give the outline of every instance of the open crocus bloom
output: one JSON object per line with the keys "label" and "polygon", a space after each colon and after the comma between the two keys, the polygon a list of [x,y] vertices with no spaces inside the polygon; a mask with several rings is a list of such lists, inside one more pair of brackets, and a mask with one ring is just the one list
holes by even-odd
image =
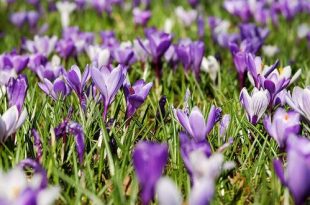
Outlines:
{"label": "open crocus bloom", "polygon": [[250,96],[246,88],[241,89],[240,97],[240,101],[244,109],[246,110],[248,119],[254,125],[258,123],[258,122],[265,112],[269,104],[270,99],[268,91],[263,89],[258,90],[257,88],[254,88]]}
{"label": "open crocus bloom", "polygon": [[108,107],[113,101],[124,81],[126,76],[126,69],[124,66],[120,65],[110,71],[108,67],[104,67],[100,70],[96,68],[91,68],[91,76],[95,85],[96,85],[100,92],[103,98],[104,104],[104,110],[103,117],[105,120],[106,116]]}
{"label": "open crocus bloom", "polygon": [[271,116],[266,116],[263,122],[265,128],[269,135],[273,137],[277,142],[281,148],[284,148],[286,143],[287,137],[292,134],[298,134],[300,130],[300,118],[299,114],[293,111],[286,112],[283,108],[278,108],[273,117],[272,122],[271,120]]}
{"label": "open crocus bloom", "polygon": [[219,119],[221,114],[221,109],[214,106],[212,106],[209,113],[208,117],[207,122],[205,121],[204,117],[198,107],[194,107],[191,112],[189,116],[183,111],[179,109],[175,110],[175,114],[176,118],[189,135],[191,136],[198,141],[202,141],[206,139],[207,134],[211,131],[214,126]]}
{"label": "open crocus bloom", "polygon": [[54,51],[57,42],[57,38],[56,36],[50,37],[46,36],[38,37],[40,36],[35,36],[33,41],[29,40],[26,41],[24,45],[24,46],[29,52],[34,53],[38,53],[43,55],[47,57],[48,56]]}
{"label": "open crocus bloom", "polygon": [[297,86],[295,87],[294,88],[292,94],[288,93],[287,97],[286,95],[286,100],[287,104],[297,112],[304,116],[309,122],[310,120],[310,88],[308,87],[303,89]]}
{"label": "open crocus bloom", "polygon": [[11,107],[0,117],[0,141],[5,141],[11,135],[16,132],[19,127],[23,124],[26,119],[27,115],[27,111],[24,109],[20,114],[17,107],[15,105]]}

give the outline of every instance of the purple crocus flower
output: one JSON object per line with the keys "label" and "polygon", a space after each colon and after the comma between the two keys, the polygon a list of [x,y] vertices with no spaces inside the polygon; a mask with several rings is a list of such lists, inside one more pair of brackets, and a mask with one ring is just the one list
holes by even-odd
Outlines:
{"label": "purple crocus flower", "polygon": [[87,66],[83,74],[83,76],[78,66],[74,65],[70,69],[65,76],[66,81],[72,90],[74,90],[78,97],[80,101],[81,106],[85,112],[86,108],[86,97],[84,93],[84,89],[86,84],[90,77],[90,72],[88,67]]}
{"label": "purple crocus flower", "polygon": [[188,0],[188,2],[194,9],[198,4],[199,6],[199,1],[201,0]]}
{"label": "purple crocus flower", "polygon": [[199,39],[203,40],[205,36],[205,20],[203,15],[199,15],[201,16],[198,16],[197,21],[197,26],[198,30],[197,28],[198,32],[197,30],[199,38]]}
{"label": "purple crocus flower", "polygon": [[30,11],[27,13],[27,17],[28,23],[31,29],[32,28],[36,28],[37,26],[38,21],[40,17],[39,13],[36,11]]}
{"label": "purple crocus flower", "polygon": [[179,46],[176,47],[176,53],[178,57],[178,58],[182,63],[185,70],[187,70],[191,68],[195,74],[195,75],[198,79],[199,75],[201,66],[201,64],[204,54],[204,43],[201,41],[190,42],[189,40],[185,40],[180,42]]}
{"label": "purple crocus flower", "polygon": [[45,78],[51,81],[53,81],[60,76],[65,73],[65,69],[64,68],[60,63],[60,59],[57,55],[53,56],[51,62],[47,62],[45,65],[43,62],[43,65],[39,63],[39,65],[35,66],[31,66],[31,70],[33,70],[37,75],[42,82],[44,79]]}
{"label": "purple crocus flower", "polygon": [[16,79],[12,78],[9,81],[7,87],[7,89],[9,104],[10,107],[16,105],[17,108],[19,112],[21,112],[25,99],[25,97],[27,93],[28,85],[28,81],[26,76],[24,75],[19,75]]}
{"label": "purple crocus flower", "polygon": [[303,89],[297,86],[293,88],[292,95],[290,92],[286,97],[286,101],[289,106],[308,120],[309,123],[310,121],[310,88],[308,87]]}
{"label": "purple crocus flower", "polygon": [[43,82],[39,82],[38,85],[42,90],[45,93],[49,96],[53,98],[53,100],[57,100],[61,97],[63,97],[63,98],[69,95],[71,91],[69,87],[65,82],[62,77],[63,76],[59,76],[54,82],[52,82],[45,78],[44,77]]}
{"label": "purple crocus flower", "polygon": [[144,45],[141,40],[140,43],[141,45],[151,57],[152,58],[152,62],[155,68],[157,77],[160,78],[162,73],[161,74],[162,64],[161,59],[170,46],[172,41],[172,37],[171,34],[166,33],[158,31],[155,29],[150,28],[145,31],[146,32],[146,36],[148,40],[148,45]]}
{"label": "purple crocus flower", "polygon": [[108,31],[104,31],[100,32],[100,36],[102,41],[102,45],[108,47],[114,47],[119,45],[119,43],[115,35],[114,31],[106,30]]}
{"label": "purple crocus flower", "polygon": [[133,11],[133,16],[135,25],[140,25],[144,27],[146,26],[148,22],[152,15],[151,11],[147,10],[144,11],[138,8],[134,8]]}
{"label": "purple crocus flower", "polygon": [[300,126],[300,118],[299,114],[293,111],[286,112],[283,108],[278,108],[273,116],[272,121],[271,120],[271,116],[267,116],[265,117],[263,122],[265,128],[269,135],[273,137],[277,142],[280,147],[283,148],[285,147],[287,138],[292,134],[293,134],[297,135],[299,132],[301,127]]}
{"label": "purple crocus flower", "polygon": [[211,33],[213,41],[220,45],[220,46],[225,48],[229,48],[229,44],[233,42],[237,42],[240,38],[240,35],[235,33],[229,33],[230,22],[214,17],[209,17],[208,20],[208,24],[211,30]]}
{"label": "purple crocus flower", "polygon": [[248,120],[254,125],[256,125],[265,112],[269,104],[270,98],[268,91],[263,89],[259,90],[256,88],[254,88],[250,96],[246,88],[242,88],[240,95],[240,100],[241,104],[246,111]]}
{"label": "purple crocus flower", "polygon": [[124,92],[126,99],[127,106],[126,111],[126,119],[130,119],[134,114],[138,108],[139,108],[146,99],[149,93],[151,88],[152,88],[153,84],[152,82],[148,83],[147,83],[143,80],[138,80],[132,86],[128,83],[125,84],[124,88]]}
{"label": "purple crocus flower", "polygon": [[175,110],[175,116],[178,121],[190,136],[194,138],[197,141],[203,141],[207,138],[206,137],[211,131],[215,124],[219,121],[221,113],[221,109],[214,106],[211,106],[207,121],[205,121],[204,117],[198,107],[194,107],[191,112],[189,116],[183,111],[179,109]]}
{"label": "purple crocus flower", "polygon": [[54,129],[56,138],[58,139],[64,137],[65,137],[69,134],[73,135],[75,139],[76,149],[79,159],[80,164],[84,163],[83,162],[85,149],[85,141],[83,127],[79,124],[73,121],[70,121],[69,117],[68,117]]}
{"label": "purple crocus flower", "polygon": [[231,116],[229,114],[225,114],[222,118],[221,122],[220,123],[220,135],[223,136],[225,135],[227,131],[231,120]]}
{"label": "purple crocus flower", "polygon": [[287,161],[286,170],[284,171],[280,160],[275,160],[273,161],[275,172],[283,185],[287,187],[291,193],[294,199],[295,205],[300,205],[304,203],[306,199],[310,196],[310,188],[309,177],[310,171],[309,162],[310,164],[309,151],[310,142],[308,138],[297,137],[293,135],[288,138],[287,143]]}
{"label": "purple crocus flower", "polygon": [[1,117],[0,115],[0,141],[3,142],[7,140],[9,136],[10,136],[15,133],[18,129],[18,128],[22,126],[28,115],[26,110],[25,109],[21,112],[19,112],[17,106],[13,105],[15,106],[10,107]]}
{"label": "purple crocus flower", "polygon": [[158,144],[151,142],[140,141],[136,146],[133,152],[133,163],[136,173],[140,186],[141,191],[140,196],[141,196],[142,204],[146,205],[150,203],[150,201],[154,198],[155,188],[156,183],[161,176],[168,159],[168,146],[165,144]]}
{"label": "purple crocus flower", "polygon": [[[2,61],[0,64],[1,67],[8,69],[14,69],[16,73],[20,73],[21,72],[26,68],[29,61],[29,57],[24,55],[20,55],[13,53],[11,54],[5,54],[0,57],[0,61]],[[2,64],[4,65],[1,65]]]}
{"label": "purple crocus flower", "polygon": [[109,106],[113,101],[116,95],[123,83],[126,77],[126,68],[121,65],[119,65],[119,66],[111,70],[110,71],[108,67],[104,67],[100,70],[96,68],[91,68],[90,73],[91,71],[91,76],[95,85],[96,85],[102,95],[104,106],[103,118],[106,119],[107,111]]}
{"label": "purple crocus flower", "polygon": [[133,49],[129,46],[125,44],[119,44],[121,45],[115,48],[114,47],[113,54],[112,52],[114,58],[117,63],[122,65],[127,66],[131,64],[134,59],[133,60],[134,54]]}
{"label": "purple crocus flower", "polygon": [[38,133],[36,129],[32,129],[31,131],[34,141],[34,145],[36,152],[37,155],[36,158],[40,163],[42,161],[43,151],[42,143],[40,134]]}
{"label": "purple crocus flower", "polygon": [[225,2],[224,0],[224,5],[223,5],[226,10],[231,14],[237,16],[243,20],[241,21],[247,21],[251,18],[251,14],[250,9],[248,5],[248,2],[243,0],[226,0]]}
{"label": "purple crocus flower", "polygon": [[21,11],[23,12],[18,12],[11,14],[10,19],[10,20],[14,25],[18,27],[22,27],[27,20],[27,12]]}

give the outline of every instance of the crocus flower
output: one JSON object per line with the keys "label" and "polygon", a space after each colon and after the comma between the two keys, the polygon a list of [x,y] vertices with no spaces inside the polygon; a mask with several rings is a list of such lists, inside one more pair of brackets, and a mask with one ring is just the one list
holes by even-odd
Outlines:
{"label": "crocus flower", "polygon": [[24,46],[25,49],[32,53],[38,53],[43,55],[47,57],[54,51],[57,42],[57,38],[56,36],[50,37],[46,36],[38,37],[40,36],[35,36],[33,41],[29,40],[25,41]]}
{"label": "crocus flower", "polygon": [[117,47],[113,49],[113,53],[112,53],[114,58],[117,63],[122,65],[127,66],[133,63],[134,53],[132,47],[131,48],[131,43],[123,42]]}
{"label": "crocus flower", "polygon": [[85,141],[83,128],[79,123],[72,121],[71,122],[68,116],[67,118],[54,129],[56,138],[59,139],[66,136],[70,134],[74,136],[75,140],[76,149],[79,159],[80,164],[82,164],[84,159],[85,145]]}
{"label": "crocus flower", "polygon": [[16,105],[17,108],[19,112],[21,112],[25,99],[25,97],[27,93],[28,85],[28,81],[26,76],[24,75],[19,75],[16,79],[12,78],[10,80],[8,83],[7,88],[8,97],[9,101],[9,106],[11,107],[15,105]]}
{"label": "crocus flower", "polygon": [[145,100],[149,93],[151,88],[152,88],[153,84],[152,82],[148,83],[147,83],[143,80],[138,80],[132,86],[128,83],[125,84],[124,88],[124,92],[126,99],[127,106],[126,111],[126,119],[130,119],[134,114],[136,111],[142,104]]}
{"label": "crocus flower", "polygon": [[182,203],[182,197],[181,193],[178,189],[175,184],[170,178],[166,177],[161,177],[158,181],[156,185],[156,192],[158,199],[159,205],[181,205]]}
{"label": "crocus flower", "polygon": [[60,58],[56,55],[53,55],[53,56],[50,62],[45,63],[37,65],[38,66],[31,66],[31,70],[33,70],[37,75],[42,82],[44,78],[45,78],[51,81],[53,81],[60,76],[65,73],[65,71],[64,67],[60,64],[61,62]]}
{"label": "crocus flower", "polygon": [[98,67],[106,66],[109,64],[110,58],[110,50],[107,48],[102,48],[98,46],[89,45],[86,49],[87,54],[93,64]]}
{"label": "crocus flower", "polygon": [[280,160],[275,160],[273,161],[275,172],[283,185],[287,187],[291,193],[294,199],[295,205],[300,205],[304,203],[306,199],[310,196],[310,187],[309,178],[310,170],[309,165],[310,161],[309,154],[309,149],[310,143],[309,139],[293,136],[289,136],[287,143],[287,163],[285,171],[284,171]]}
{"label": "crocus flower", "polygon": [[246,87],[241,90],[240,96],[240,100],[241,104],[246,111],[248,120],[253,124],[256,125],[265,112],[269,104],[270,98],[268,91],[263,89],[258,90],[257,88],[254,88],[250,96]]}
{"label": "crocus flower", "polygon": [[18,12],[11,14],[10,19],[10,20],[12,23],[13,24],[18,27],[22,27],[25,23],[27,20],[27,12],[21,11],[23,12]]}
{"label": "crocus flower", "polygon": [[54,100],[58,100],[61,97],[65,97],[70,94],[71,91],[69,87],[65,82],[62,77],[63,76],[59,76],[54,82],[52,82],[45,78],[44,77],[43,82],[39,82],[38,85],[43,92],[54,99]]}
{"label": "crocus flower", "polygon": [[276,55],[279,51],[279,48],[277,46],[273,45],[264,45],[263,47],[262,45],[262,50],[265,56],[266,55],[268,57],[272,57]]}
{"label": "crocus flower", "polygon": [[199,31],[197,31],[199,38],[199,39],[203,40],[205,36],[205,20],[203,15],[199,15],[201,16],[198,16],[197,21],[197,30]]}
{"label": "crocus flower", "polygon": [[161,176],[168,159],[168,146],[165,144],[158,144],[151,142],[144,142],[142,141],[137,144],[133,152],[133,163],[135,170],[140,186],[141,192],[141,196],[142,204],[146,205],[150,203],[150,201],[154,198],[156,182],[158,181]]}
{"label": "crocus flower", "polygon": [[100,36],[102,41],[103,46],[110,47],[118,46],[119,44],[119,43],[115,35],[114,31],[108,30],[109,31],[104,31],[100,32]]}
{"label": "crocus flower", "polygon": [[27,115],[28,115],[26,110],[25,109],[21,112],[19,112],[17,106],[13,105],[15,106],[10,107],[0,118],[0,141],[3,142],[7,140],[9,136],[10,136],[15,133],[18,129],[18,128],[22,126],[22,125],[26,119]]}
{"label": "crocus flower", "polygon": [[189,40],[185,40],[180,42],[180,43],[176,48],[176,53],[178,57],[178,58],[182,63],[185,70],[187,70],[191,68],[195,74],[195,75],[198,79],[200,71],[201,67],[201,63],[203,59],[204,53],[204,44],[202,41],[198,41],[192,42]]}
{"label": "crocus flower", "polygon": [[206,137],[211,131],[214,126],[219,120],[221,113],[221,109],[214,106],[211,106],[211,108],[208,116],[207,123],[204,118],[204,117],[198,107],[194,107],[188,117],[183,111],[179,109],[175,110],[175,116],[178,121],[190,136],[191,136],[198,141],[202,141],[206,139]]}
{"label": "crocus flower", "polygon": [[294,88],[292,94],[290,92],[286,97],[286,101],[289,106],[297,112],[299,113],[309,121],[310,121],[310,111],[309,107],[310,103],[310,88],[308,87],[303,89],[297,86],[295,87]]}
{"label": "crocus flower", "polygon": [[251,14],[249,6],[247,2],[248,1],[240,0],[226,0],[223,5],[226,10],[230,13],[241,18],[243,21],[247,21],[251,18]]}
{"label": "crocus flower", "polygon": [[10,170],[6,173],[0,172],[0,201],[2,205],[19,204],[24,204],[43,205],[53,204],[58,197],[60,191],[58,187],[53,187],[41,186],[42,181],[46,178],[40,173],[35,173],[31,178],[23,171],[22,167],[18,166]]}
{"label": "crocus flower", "polygon": [[70,14],[76,9],[76,5],[77,4],[65,1],[63,2],[57,2],[56,5],[57,10],[60,12],[61,19],[61,23],[63,28],[68,27],[70,22]]}
{"label": "crocus flower", "polygon": [[65,77],[66,81],[72,90],[74,90],[78,97],[79,97],[80,103],[84,111],[85,111],[86,107],[86,97],[84,93],[84,89],[86,84],[90,76],[89,69],[87,66],[82,76],[80,69],[75,65],[73,65],[69,71],[67,73]]}
{"label": "crocus flower", "polygon": [[267,116],[265,117],[263,122],[265,128],[269,135],[273,137],[281,148],[284,148],[286,144],[286,141],[289,136],[293,134],[297,135],[299,133],[300,129],[300,118],[299,114],[293,111],[286,112],[283,108],[278,108],[273,116],[271,121],[271,116]]}
{"label": "crocus flower", "polygon": [[146,26],[148,22],[152,15],[151,11],[147,10],[144,11],[139,9],[140,8],[135,8],[133,9],[133,13],[134,23],[137,25]]}
{"label": "crocus flower", "polygon": [[31,131],[33,138],[35,150],[37,155],[36,154],[36,159],[40,162],[41,162],[43,154],[43,149],[42,144],[41,137],[37,130],[36,129],[32,129]]}
{"label": "crocus flower", "polygon": [[220,67],[219,63],[214,56],[209,56],[206,58],[207,57],[203,57],[201,65],[201,70],[205,71],[204,72],[208,73],[213,83],[215,83],[215,81],[217,77],[219,70],[220,72]]}
{"label": "crocus flower", "polygon": [[153,65],[154,65],[157,77],[160,78],[162,69],[162,65],[161,59],[170,46],[172,41],[172,37],[171,34],[166,33],[158,31],[154,29],[147,29],[146,32],[146,36],[148,40],[147,43],[149,44],[145,45],[144,45],[142,41],[140,41],[141,46],[145,49],[147,53],[151,56]]}
{"label": "crocus flower", "polygon": [[229,114],[225,114],[222,118],[222,119],[220,123],[220,135],[223,136],[225,135],[229,126],[231,120],[231,116]]}
{"label": "crocus flower", "polygon": [[29,57],[24,55],[20,55],[13,53],[11,54],[5,54],[0,56],[0,61],[3,61],[1,62],[0,63],[0,67],[8,70],[9,69],[14,69],[15,72],[18,73],[22,72],[27,66],[29,61]]}
{"label": "crocus flower", "polygon": [[177,17],[185,27],[189,27],[197,18],[198,14],[196,10],[190,10],[186,11],[183,7],[179,6],[175,9],[175,13]]}
{"label": "crocus flower", "polygon": [[209,157],[206,157],[204,153],[200,150],[196,150],[198,151],[193,151],[190,155],[190,161],[192,165],[193,169],[193,184],[189,199],[189,204],[201,205],[210,204],[215,192],[215,186],[217,178],[218,178],[223,170],[230,170],[235,166],[233,162],[230,161],[225,163],[223,155],[219,153],[215,153]]}
{"label": "crocus flower", "polygon": [[107,111],[109,106],[113,101],[116,95],[123,83],[125,79],[126,75],[126,68],[121,65],[119,65],[119,66],[111,70],[110,71],[108,67],[104,67],[100,70],[96,68],[91,68],[90,73],[91,71],[91,76],[95,85],[96,85],[102,95],[104,106],[103,118],[106,119]]}

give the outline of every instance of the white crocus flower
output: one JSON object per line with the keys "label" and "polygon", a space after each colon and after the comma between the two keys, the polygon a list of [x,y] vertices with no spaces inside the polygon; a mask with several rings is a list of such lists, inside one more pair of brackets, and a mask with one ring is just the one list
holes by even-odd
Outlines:
{"label": "white crocus flower", "polygon": [[66,2],[57,2],[56,5],[57,10],[60,12],[61,18],[62,27],[65,28],[69,26],[70,22],[70,15],[76,8],[76,4],[74,3],[69,2],[65,1]]}
{"label": "white crocus flower", "polygon": [[207,58],[205,57],[204,56],[201,65],[201,70],[204,71],[209,74],[212,81],[215,82],[218,73],[220,69],[220,66],[218,62],[214,56],[208,56]]}
{"label": "white crocus flower", "polygon": [[102,48],[98,46],[95,46],[91,45],[87,47],[86,51],[88,56],[92,62],[96,62],[98,65],[100,67],[108,65],[110,57],[110,50],[107,48]]}
{"label": "white crocus flower", "polygon": [[15,105],[11,107],[1,116],[0,117],[0,142],[1,142],[5,141],[8,137],[17,131],[17,130],[24,122],[25,121],[28,114],[26,110],[24,109],[20,114],[16,106]]}
{"label": "white crocus flower", "polygon": [[279,48],[277,46],[273,45],[264,45],[262,48],[264,55],[269,56],[267,57],[272,57],[279,52]]}
{"label": "white crocus flower", "polygon": [[170,178],[167,177],[163,177],[159,179],[156,185],[156,191],[158,199],[158,201],[160,205],[181,205],[182,203],[182,197],[180,192],[175,184]]}

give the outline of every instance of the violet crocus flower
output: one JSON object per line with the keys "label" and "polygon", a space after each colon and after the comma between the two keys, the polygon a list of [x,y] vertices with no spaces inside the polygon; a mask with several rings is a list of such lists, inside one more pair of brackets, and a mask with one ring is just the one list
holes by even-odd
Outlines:
{"label": "violet crocus flower", "polygon": [[298,137],[291,135],[287,141],[287,163],[285,171],[283,169],[282,164],[280,160],[275,160],[273,161],[275,172],[283,185],[287,187],[291,193],[293,197],[295,204],[299,205],[303,204],[310,195],[310,189],[309,176],[310,172],[309,163],[310,163],[309,152],[310,141],[306,138]]}
{"label": "violet crocus flower", "polygon": [[211,33],[213,41],[220,45],[220,46],[225,48],[229,48],[229,44],[233,42],[238,43],[236,42],[240,39],[240,35],[236,33],[229,33],[229,29],[231,25],[232,24],[228,21],[224,20],[214,17],[209,17],[208,20],[208,24],[211,30]]}
{"label": "violet crocus flower", "polygon": [[194,8],[198,6],[199,5],[199,1],[201,0],[188,0],[188,3]]}
{"label": "violet crocus flower", "polygon": [[241,21],[248,21],[251,17],[251,12],[247,1],[241,0],[226,0],[223,5],[226,10],[231,14],[237,16],[243,20]]}
{"label": "violet crocus flower", "polygon": [[22,27],[25,23],[27,20],[27,12],[21,11],[23,12],[18,12],[11,14],[10,19],[10,20],[12,23],[13,24],[18,27]]}
{"label": "violet crocus flower", "polygon": [[43,82],[39,82],[38,85],[43,92],[49,96],[53,98],[52,99],[56,101],[57,100],[60,98],[64,98],[69,95],[71,91],[68,85],[64,81],[62,76],[61,76],[56,79],[56,80],[52,82],[45,78],[44,77]]}
{"label": "violet crocus flower", "polygon": [[129,43],[123,42],[118,47],[114,48],[112,53],[114,58],[117,63],[125,66],[129,66],[133,62],[134,58],[134,54],[130,41]]}
{"label": "violet crocus flower", "polygon": [[42,143],[40,134],[38,132],[36,129],[32,129],[31,131],[33,138],[34,143],[33,143],[35,148],[36,154],[36,159],[40,162],[42,161],[43,151]]}
{"label": "violet crocus flower", "polygon": [[205,140],[207,135],[211,132],[212,129],[219,120],[221,115],[221,109],[216,107],[212,105],[210,109],[207,121],[205,121],[204,117],[198,107],[194,107],[191,112],[189,116],[186,113],[179,109],[175,110],[175,116],[178,121],[190,136],[194,138],[197,142]]}
{"label": "violet crocus flower", "polygon": [[90,72],[88,67],[86,67],[84,72],[82,76],[79,66],[73,65],[70,70],[69,70],[65,76],[66,81],[72,90],[74,90],[78,97],[80,101],[81,106],[85,112],[86,109],[86,97],[84,91],[85,86],[90,77]]}
{"label": "violet crocus flower", "polygon": [[79,163],[82,164],[84,159],[85,147],[85,140],[83,128],[79,123],[72,121],[71,122],[68,116],[67,118],[54,129],[56,138],[59,139],[64,137],[70,134],[74,136],[75,140],[76,149],[79,159]]}
{"label": "violet crocus flower", "polygon": [[283,108],[278,108],[273,116],[271,121],[271,116],[267,116],[265,117],[263,122],[265,128],[269,135],[273,137],[281,148],[284,148],[286,144],[286,141],[289,136],[293,134],[297,135],[299,132],[301,127],[300,126],[300,118],[299,114],[293,111],[286,112]]}
{"label": "violet crocus flower", "polygon": [[102,96],[104,107],[103,118],[106,119],[106,117],[109,105],[112,103],[115,97],[123,83],[126,77],[126,68],[121,65],[119,65],[111,70],[110,71],[108,67],[104,67],[100,70],[96,68],[91,68],[90,72],[94,83],[99,90]]}
{"label": "violet crocus flower", "polygon": [[220,135],[223,136],[225,135],[229,127],[231,119],[231,116],[229,114],[225,114],[222,118],[222,119],[220,123]]}
{"label": "violet crocus flower", "polygon": [[20,55],[13,53],[9,54],[5,54],[0,56],[0,61],[3,61],[1,62],[0,63],[0,68],[9,69],[14,69],[15,72],[18,73],[22,72],[27,66],[29,61],[29,57],[25,55]]}
{"label": "violet crocus flower", "polygon": [[119,43],[115,35],[114,31],[108,30],[106,31],[104,31],[100,32],[100,36],[102,41],[102,45],[106,47],[114,47],[119,45]]}
{"label": "violet crocus flower", "polygon": [[64,68],[61,64],[61,62],[60,58],[56,55],[54,55],[51,60],[50,62],[44,63],[43,64],[43,65],[39,63],[39,65],[35,66],[30,66],[31,70],[35,72],[41,81],[45,80],[43,79],[45,78],[51,81],[53,81],[60,76],[65,73],[65,69]]}
{"label": "violet crocus flower", "polygon": [[147,45],[143,45],[142,41],[140,41],[141,45],[149,54],[151,56],[153,65],[154,65],[157,77],[160,78],[161,76],[162,65],[161,59],[170,46],[172,41],[172,37],[171,34],[161,32],[151,28],[146,30],[146,36],[148,40],[148,44]]}
{"label": "violet crocus flower", "polygon": [[137,80],[132,86],[128,83],[127,82],[124,86],[124,92],[126,100],[127,105],[126,112],[126,119],[130,119],[135,113],[138,108],[143,104],[150,91],[151,87],[152,89],[153,84],[152,82],[148,83],[147,83],[143,80]]}
{"label": "violet crocus flower", "polygon": [[288,105],[297,112],[299,113],[310,122],[310,88],[308,87],[303,89],[297,86],[293,89],[292,93],[289,92],[285,99]]}
{"label": "violet crocus flower", "polygon": [[269,93],[267,90],[254,88],[250,96],[246,87],[241,90],[240,96],[240,100],[241,104],[245,110],[246,111],[248,120],[254,125],[256,125],[265,112],[268,107],[270,99]]}
{"label": "violet crocus flower", "polygon": [[146,205],[149,204],[154,197],[155,191],[156,182],[158,181],[161,176],[168,159],[168,146],[165,144],[158,144],[151,142],[140,141],[136,146],[133,152],[133,163],[140,187],[141,191],[140,193],[142,204]]}
{"label": "violet crocus flower", "polygon": [[17,106],[13,105],[15,106],[10,107],[7,111],[6,110],[2,116],[0,116],[0,141],[3,142],[7,140],[9,136],[10,136],[15,133],[18,129],[18,128],[22,126],[22,125],[26,119],[28,114],[27,113],[26,109],[25,109],[21,112],[19,112]]}
{"label": "violet crocus flower", "polygon": [[27,93],[28,85],[28,81],[26,76],[24,75],[19,75],[16,79],[12,78],[9,81],[7,87],[8,99],[10,108],[11,107],[15,105],[16,105],[17,108],[19,112],[21,112],[25,99]]}
{"label": "violet crocus flower", "polygon": [[146,26],[152,15],[151,11],[147,10],[145,10],[145,11],[138,8],[134,8],[133,11],[133,16],[135,25],[140,25],[144,27]]}
{"label": "violet crocus flower", "polygon": [[199,15],[201,16],[198,16],[197,21],[197,31],[199,38],[199,39],[203,40],[205,36],[205,20],[203,15]]}
{"label": "violet crocus flower", "polygon": [[[47,187],[47,183],[45,184],[47,181],[45,170],[33,160],[28,159],[21,162],[20,165],[12,169],[5,173],[1,170],[0,177],[0,199],[1,205],[20,204],[26,205],[29,204],[35,205],[38,204],[53,204],[58,197],[60,191],[59,187]],[[30,163],[38,167],[40,166],[43,171],[37,172],[35,169],[35,173],[31,178],[23,171],[23,167]]]}
{"label": "violet crocus flower", "polygon": [[204,54],[204,43],[201,41],[190,42],[189,40],[185,40],[181,42],[180,42],[179,46],[176,47],[176,53],[178,57],[178,59],[182,62],[183,66],[186,71],[191,68],[195,74],[196,78],[199,78],[200,69]]}

